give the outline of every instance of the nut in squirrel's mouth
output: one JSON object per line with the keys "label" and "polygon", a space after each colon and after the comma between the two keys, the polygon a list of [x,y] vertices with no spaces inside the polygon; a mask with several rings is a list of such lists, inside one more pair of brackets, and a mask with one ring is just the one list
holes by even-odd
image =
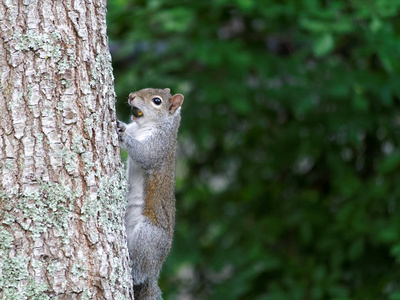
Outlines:
{"label": "nut in squirrel's mouth", "polygon": [[131,109],[132,115],[138,118],[138,117],[142,117],[143,116],[143,112],[138,108],[134,106]]}

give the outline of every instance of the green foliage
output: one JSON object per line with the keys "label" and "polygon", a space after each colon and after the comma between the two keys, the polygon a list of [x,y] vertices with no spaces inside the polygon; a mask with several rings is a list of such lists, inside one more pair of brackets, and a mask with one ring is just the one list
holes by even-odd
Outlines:
{"label": "green foliage", "polygon": [[108,19],[110,43],[113,57],[120,118],[128,119],[129,109],[125,103],[129,92],[146,87],[168,87],[185,95],[180,134],[181,151],[177,172],[177,223],[174,245],[163,272],[161,283],[166,299],[176,299],[178,293],[200,299],[266,299],[273,300],[302,299],[400,299],[400,171],[399,135],[400,131],[400,35],[400,0],[353,1],[311,0],[263,0],[168,1],[154,0],[146,1],[110,0]]}

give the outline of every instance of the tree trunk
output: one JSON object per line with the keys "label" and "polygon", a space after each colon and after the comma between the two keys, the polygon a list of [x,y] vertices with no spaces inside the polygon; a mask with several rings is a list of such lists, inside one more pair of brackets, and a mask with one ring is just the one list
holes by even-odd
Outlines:
{"label": "tree trunk", "polygon": [[133,299],[123,218],[123,212],[125,200],[125,182],[120,159],[118,139],[115,128],[115,98],[111,63],[106,32],[106,0],[0,0],[0,255],[0,299],[99,299]]}

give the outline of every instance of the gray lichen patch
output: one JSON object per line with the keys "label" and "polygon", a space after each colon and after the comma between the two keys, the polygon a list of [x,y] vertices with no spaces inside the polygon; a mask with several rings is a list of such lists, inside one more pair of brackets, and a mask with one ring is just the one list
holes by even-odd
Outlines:
{"label": "gray lichen patch", "polygon": [[[129,286],[131,283],[131,276],[124,271],[124,267],[120,264],[119,259],[120,258],[114,257],[111,261],[111,265],[110,284],[113,289],[119,281],[120,282],[121,282],[123,286]],[[121,294],[120,293],[116,299],[126,299],[126,297]]]}
{"label": "gray lichen patch", "polygon": [[14,238],[8,231],[3,228],[0,228],[0,257],[8,257],[9,251],[9,249],[13,246]]}
{"label": "gray lichen patch", "polygon": [[78,170],[79,162],[77,153],[74,152],[70,150],[66,147],[63,147],[59,152],[60,156],[62,159],[65,168],[69,175],[76,175],[78,174]]}
{"label": "gray lichen patch", "polygon": [[[82,201],[81,219],[89,239],[93,244],[101,242],[98,229],[103,228],[108,241],[112,244],[123,234],[123,220],[122,213],[125,200],[125,188],[124,173],[122,169],[113,176],[106,176],[100,181],[98,189],[95,194],[83,196],[82,189],[71,190],[70,184],[41,182],[37,189],[27,190],[19,196],[17,206],[10,212],[9,217],[5,218],[6,212],[1,216],[4,222],[8,218],[8,224],[19,224],[22,228],[31,233],[26,236],[33,239],[33,247],[40,252],[43,245],[42,237],[51,229],[52,234],[64,242],[64,252],[66,257],[73,257],[75,262],[71,264],[69,277],[74,286],[75,292],[80,293],[85,292],[85,284],[89,276],[89,257],[83,252],[74,250],[69,246],[71,219],[78,221],[78,217],[74,210],[76,200]],[[60,275],[61,270],[65,270],[65,266],[58,259],[44,266],[42,261],[21,255],[11,257],[15,251],[15,238],[4,228],[0,228],[0,274],[5,275],[0,277],[0,296],[5,299],[49,299],[44,293],[49,287],[42,282],[38,282],[44,269],[52,276],[56,277],[52,287],[58,291],[63,289],[62,284],[58,279],[66,275]],[[118,290],[124,276],[128,278],[124,286],[129,287],[129,274],[119,262],[120,257],[115,257],[111,266],[107,265],[108,270],[105,274],[109,279],[108,286],[113,295],[119,295]],[[83,298],[90,299],[93,291],[87,291]],[[120,296],[114,299],[126,299],[122,292]],[[29,275],[30,271],[35,274],[35,280]],[[107,253],[112,255],[112,251],[109,247]],[[92,228],[92,234],[88,228]]]}
{"label": "gray lichen patch", "polygon": [[87,271],[88,271],[87,267],[78,263],[74,263],[72,266],[71,270],[71,274],[72,274],[77,277],[87,277]]}
{"label": "gray lichen patch", "polygon": [[100,183],[96,193],[94,193],[90,196],[84,197],[86,199],[81,208],[81,220],[86,222],[90,221],[94,221],[100,225],[105,229],[107,233],[115,233],[123,230],[123,218],[122,216],[123,208],[126,204],[126,182],[125,173],[122,168],[112,176],[106,176],[100,179]]}
{"label": "gray lichen patch", "polygon": [[76,133],[73,133],[72,139],[71,150],[75,152],[76,153],[80,154],[84,153],[88,148],[89,150],[90,141],[81,136]]}
{"label": "gray lichen patch", "polygon": [[[40,184],[38,189],[31,191],[26,191],[20,195],[16,209],[20,211],[23,214],[18,214],[17,221],[25,230],[32,232],[32,237],[36,239],[40,238],[40,234],[46,232],[48,228],[55,228],[58,232],[62,233],[66,232],[69,225],[69,220],[73,217],[74,203],[77,197],[67,185],[56,183],[43,183]],[[68,235],[64,234],[63,238],[64,242],[68,243]]]}
{"label": "gray lichen patch", "polygon": [[28,286],[26,286],[25,291],[27,298],[27,299],[42,300],[47,300],[51,298],[45,294],[43,293],[48,290],[48,286],[46,284],[42,283],[38,283],[36,282],[32,279],[30,279],[29,282]]}
{"label": "gray lichen patch", "polygon": [[4,259],[5,258],[0,258],[0,268],[1,272],[0,281],[0,291],[2,291],[2,299],[37,299],[44,300],[50,298],[42,293],[48,289],[46,284],[34,281],[29,275],[28,266],[29,258],[21,255],[18,255],[13,257]]}
{"label": "gray lichen patch", "polygon": [[57,31],[50,34],[40,33],[30,30],[23,34],[24,33],[19,32],[15,32],[12,39],[16,42],[14,48],[17,51],[26,51],[31,50],[36,51],[40,51],[40,58],[54,58],[59,61],[62,53],[59,41],[61,40],[61,33]]}
{"label": "gray lichen patch", "polygon": [[94,120],[92,117],[89,117],[84,120],[84,129],[88,134],[90,138],[93,136],[93,132]]}
{"label": "gray lichen patch", "polygon": [[68,40],[67,38],[63,38],[61,32],[56,30],[51,33],[40,33],[35,29],[30,29],[23,33],[18,31],[13,33],[9,42],[11,54],[11,61],[12,65],[16,66],[22,62],[22,52],[27,51],[32,51],[37,56],[42,59],[52,61],[53,66],[57,68],[59,74],[65,74],[67,70],[76,67],[78,63],[76,57],[74,48],[75,46],[75,41]]}
{"label": "gray lichen patch", "polygon": [[60,74],[64,74],[67,69],[71,68],[71,63],[67,60],[63,59],[59,61],[57,67],[58,65],[58,69]]}
{"label": "gray lichen patch", "polygon": [[122,168],[112,177],[105,177],[100,180],[100,186],[98,192],[98,198],[103,200],[102,202],[107,208],[100,216],[99,223],[105,227],[109,232],[115,232],[122,229],[121,226],[121,213],[123,210],[122,208],[126,206],[126,184],[125,173]]}

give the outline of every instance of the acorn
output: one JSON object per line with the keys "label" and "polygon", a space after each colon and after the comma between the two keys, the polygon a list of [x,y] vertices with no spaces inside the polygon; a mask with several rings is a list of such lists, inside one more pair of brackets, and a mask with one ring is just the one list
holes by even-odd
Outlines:
{"label": "acorn", "polygon": [[132,107],[131,110],[132,114],[136,117],[139,117],[143,116],[143,112],[138,108],[136,107]]}

